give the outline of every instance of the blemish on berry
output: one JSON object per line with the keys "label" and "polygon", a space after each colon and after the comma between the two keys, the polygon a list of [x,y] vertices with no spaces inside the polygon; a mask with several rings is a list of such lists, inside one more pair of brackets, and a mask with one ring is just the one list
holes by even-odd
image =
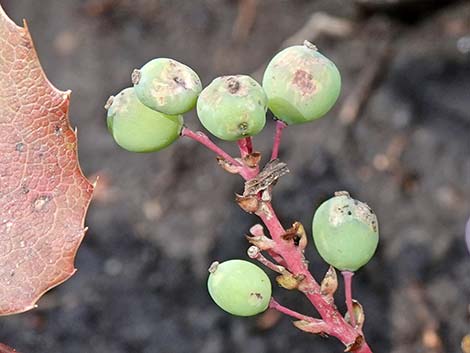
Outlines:
{"label": "blemish on berry", "polygon": [[257,292],[251,292],[250,295],[249,300],[250,304],[254,305],[258,305],[262,302],[263,298],[262,294]]}
{"label": "blemish on berry", "polygon": [[361,221],[369,226],[374,232],[378,232],[377,221],[376,215],[370,212],[370,207],[366,204],[361,202],[357,204],[356,211],[356,218],[357,218]]}
{"label": "blemish on berry", "polygon": [[245,134],[247,132],[248,128],[249,127],[247,122],[243,122],[239,124],[238,127],[242,134]]}
{"label": "blemish on berry", "polygon": [[184,88],[184,89],[188,88],[186,86],[186,84],[185,80],[179,77],[175,76],[174,78],[173,76],[173,81],[178,85]]}
{"label": "blemish on berry", "polygon": [[299,88],[302,95],[309,95],[315,92],[316,90],[316,86],[313,80],[313,76],[305,70],[300,69],[295,72],[294,77],[292,81],[293,85],[297,86]]}
{"label": "blemish on berry", "polygon": [[234,94],[236,94],[240,89],[240,83],[236,78],[232,77],[231,77],[227,79],[228,86],[227,84],[227,86],[229,93]]}

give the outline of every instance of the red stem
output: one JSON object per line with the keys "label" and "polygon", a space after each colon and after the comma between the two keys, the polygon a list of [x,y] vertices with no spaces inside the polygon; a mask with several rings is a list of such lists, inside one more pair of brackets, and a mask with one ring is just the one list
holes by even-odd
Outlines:
{"label": "red stem", "polygon": [[246,142],[246,146],[247,146],[248,153],[252,153],[253,151],[253,146],[252,139],[251,137],[247,137],[246,139],[245,137]]}
{"label": "red stem", "polygon": [[[329,331],[330,335],[334,336],[346,345],[353,343],[360,332],[347,323],[335,306],[332,306],[321,294],[319,285],[315,280],[309,271],[302,254],[292,242],[283,241],[282,236],[285,232],[271,204],[266,202],[265,208],[257,213],[268,229],[277,246],[274,250],[284,259],[287,269],[295,275],[304,275],[303,286],[303,292],[329,327]],[[365,341],[357,348],[352,351],[356,353],[373,353]]]}
{"label": "red stem", "polygon": [[287,124],[280,120],[276,120],[276,129],[273,144],[271,158],[271,160],[278,158],[279,149],[281,140],[282,134],[283,129],[287,127]]}
{"label": "red stem", "polygon": [[237,141],[240,150],[241,156],[242,158],[252,153],[253,152],[253,148],[252,141],[251,137],[247,137]]}
{"label": "red stem", "polygon": [[[270,202],[265,202],[263,208],[256,213],[264,223],[277,246],[270,251],[275,255],[282,257],[282,263],[293,275],[303,275],[304,279],[302,282],[302,291],[319,313],[328,329],[328,333],[340,340],[343,344],[347,345],[352,344],[361,333],[347,323],[334,305],[330,304],[329,300],[321,294],[320,287],[309,271],[302,252],[295,246],[293,242],[285,241],[282,237],[286,232],[279,220]],[[257,170],[252,170],[243,165],[214,144],[206,135],[201,132],[194,132],[186,127],[184,127],[180,135],[188,137],[202,144],[230,163],[240,168],[239,173],[246,181],[256,176]],[[282,131],[287,125],[280,121],[276,121],[276,131],[273,148],[272,158],[277,158]],[[351,351],[355,353],[373,353],[365,340],[358,347],[354,347]],[[308,318],[291,310],[275,304],[276,303],[273,299],[271,303],[278,310],[292,316],[292,314]],[[245,139],[239,144],[242,156],[247,151],[252,142]]]}
{"label": "red stem", "polygon": [[352,326],[355,327],[356,323],[352,299],[352,278],[354,275],[354,273],[349,271],[344,271],[340,272],[342,273],[344,279],[345,289],[345,297],[347,308]]}
{"label": "red stem", "polygon": [[236,160],[211,141],[208,136],[203,133],[199,131],[195,132],[184,126],[181,132],[181,136],[184,136],[192,139],[200,143],[220,156],[233,165],[242,167],[242,164]]}
{"label": "red stem", "polygon": [[309,316],[304,315],[292,310],[285,307],[280,304],[273,298],[272,297],[269,304],[269,308],[276,310],[286,315],[290,316],[299,320],[310,321],[316,320],[315,319]]}
{"label": "red stem", "polygon": [[286,271],[285,270],[284,266],[279,265],[274,263],[262,255],[260,249],[255,246],[251,246],[248,250],[248,254],[250,258],[255,259],[268,268],[277,273],[281,274]]}

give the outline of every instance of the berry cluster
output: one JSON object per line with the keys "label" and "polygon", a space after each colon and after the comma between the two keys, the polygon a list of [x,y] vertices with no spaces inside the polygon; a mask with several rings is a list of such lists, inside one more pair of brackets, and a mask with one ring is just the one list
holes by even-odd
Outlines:
{"label": "berry cluster", "polygon": [[[341,77],[334,63],[324,56],[308,41],[303,45],[293,46],[280,51],[268,64],[261,85],[248,75],[219,76],[203,89],[200,78],[191,68],[174,60],[165,58],[154,59],[132,73],[134,87],[125,89],[108,101],[107,126],[119,146],[133,152],[150,152],[165,148],[181,136],[188,136],[210,148],[220,156],[219,162],[227,171],[240,174],[246,181],[244,195],[238,195],[237,200],[245,211],[255,213],[264,221],[271,234],[271,238],[265,236],[260,225],[254,227],[249,240],[253,245],[247,254],[281,275],[276,279],[283,288],[302,290],[314,303],[322,303],[323,309],[319,311],[325,322],[302,315],[283,307],[271,298],[272,287],[269,279],[262,269],[250,262],[239,259],[213,263],[209,270],[208,291],[215,303],[224,310],[234,315],[249,316],[258,314],[271,307],[301,320],[295,325],[308,332],[336,335],[347,345],[348,350],[371,352],[362,336],[361,324],[355,321],[355,303],[351,297],[351,274],[367,263],[373,255],[378,244],[378,224],[376,216],[366,204],[351,198],[347,192],[339,192],[320,206],[314,214],[312,225],[313,240],[320,255],[329,264],[344,274],[348,312],[345,321],[338,321],[335,307],[330,300],[337,286],[335,269],[331,268],[320,287],[309,273],[303,251],[307,243],[304,228],[298,222],[287,231],[280,225],[270,203],[272,186],[287,170],[286,165],[277,160],[280,131],[286,126],[309,122],[324,116],[335,103],[340,93]],[[264,127],[268,107],[277,121],[275,141],[270,163],[260,172],[258,166],[261,156],[252,150],[251,136],[258,134]],[[195,133],[184,126],[182,115],[195,107],[201,124],[214,136],[225,141],[238,141],[242,158],[235,159],[219,148],[203,133]],[[336,331],[331,325],[352,325]],[[261,251],[267,251],[272,261],[261,255]],[[334,319],[331,323],[328,316]]]}
{"label": "berry cluster", "polygon": [[186,113],[197,105],[197,114],[202,125],[213,135],[223,140],[234,141],[258,134],[265,125],[268,107],[277,119],[289,125],[309,122],[326,114],[337,100],[340,92],[341,80],[339,72],[334,63],[317,51],[316,47],[307,42],[305,44],[286,48],[275,56],[268,65],[263,77],[262,86],[248,75],[235,75],[218,77],[203,89],[198,75],[189,67],[172,59],[162,58],[154,59],[132,73],[133,88],[126,88],[115,97],[111,97],[107,104],[108,112],[108,128],[119,146],[133,152],[150,152],[160,150],[176,140],[183,126],[182,114]]}

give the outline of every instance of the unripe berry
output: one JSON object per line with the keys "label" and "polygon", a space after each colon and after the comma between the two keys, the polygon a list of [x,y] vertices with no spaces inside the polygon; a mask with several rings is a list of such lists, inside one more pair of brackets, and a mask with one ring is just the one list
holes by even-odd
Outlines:
{"label": "unripe berry", "polygon": [[218,306],[231,314],[239,316],[252,316],[260,313],[264,311],[268,308],[272,290],[270,280],[264,271],[257,266],[247,261],[235,259],[220,263],[214,262],[209,270],[210,274],[208,280],[208,290],[211,297]]}
{"label": "unripe berry", "polygon": [[306,41],[304,45],[291,46],[278,53],[270,62],[265,71],[262,84],[268,98],[268,107],[277,118],[288,124],[298,124],[308,122],[321,117],[329,111],[336,101],[340,93],[341,83],[340,73],[334,63],[317,51],[316,47]]}
{"label": "unripe berry", "polygon": [[151,60],[147,63],[139,70],[134,70],[132,77],[136,94],[140,101],[151,109],[170,115],[176,115],[185,113],[190,110],[195,106],[197,98],[202,89],[202,85],[199,77],[191,68],[175,60],[166,58],[159,58]]}
{"label": "unripe berry", "polygon": [[126,88],[120,92],[117,96],[111,97],[107,104],[106,108],[108,109],[107,120],[108,129],[111,134],[118,145],[127,150],[133,152],[152,152],[160,150],[169,145],[179,137],[183,124],[183,119],[181,115],[174,116],[161,113],[153,110],[142,104],[136,96],[133,88]]}
{"label": "unripe berry", "polygon": [[238,75],[234,76],[225,76],[217,78],[201,92],[197,104],[197,110],[198,116],[203,126],[214,135],[223,140],[233,141],[258,134],[263,128],[266,121],[267,99],[262,87],[251,77],[244,75]]}
{"label": "unripe berry", "polygon": [[379,238],[377,217],[373,212],[368,205],[359,201],[352,199],[347,192],[339,192],[332,198],[324,202],[315,212],[312,225],[313,238],[317,249],[322,258],[329,264],[342,271],[354,271],[366,264],[373,256],[377,247]]}

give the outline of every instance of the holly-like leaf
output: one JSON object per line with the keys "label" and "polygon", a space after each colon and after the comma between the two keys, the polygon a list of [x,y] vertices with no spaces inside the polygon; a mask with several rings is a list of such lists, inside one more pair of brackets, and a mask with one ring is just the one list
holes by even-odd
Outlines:
{"label": "holly-like leaf", "polygon": [[68,113],[70,93],[58,90],[47,79],[41,67],[26,25],[23,29],[10,20],[0,5],[0,315],[14,314],[31,309],[44,292],[68,279],[75,272],[74,258],[85,233],[84,218],[92,195],[93,187],[80,170],[77,155],[77,138],[68,121]]}

